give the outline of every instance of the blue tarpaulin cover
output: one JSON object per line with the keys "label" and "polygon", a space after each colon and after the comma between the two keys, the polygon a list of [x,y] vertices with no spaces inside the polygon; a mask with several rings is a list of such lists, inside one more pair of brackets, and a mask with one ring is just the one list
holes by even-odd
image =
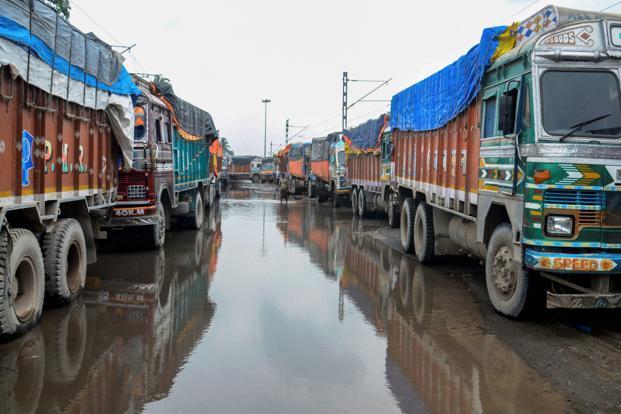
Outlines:
{"label": "blue tarpaulin cover", "polygon": [[386,126],[386,122],[389,116],[384,114],[378,118],[369,120],[353,128],[344,131],[344,135],[350,139],[354,147],[362,150],[367,149],[376,148],[380,142],[379,136],[382,133]]}
{"label": "blue tarpaulin cover", "polygon": [[425,79],[413,85],[393,96],[391,103],[391,128],[404,131],[424,131],[440,128],[456,117],[469,106],[476,97],[480,89],[483,76],[498,45],[498,36],[505,31],[506,26],[499,26],[485,29],[482,34],[480,43],[472,48],[463,56],[453,63]]}

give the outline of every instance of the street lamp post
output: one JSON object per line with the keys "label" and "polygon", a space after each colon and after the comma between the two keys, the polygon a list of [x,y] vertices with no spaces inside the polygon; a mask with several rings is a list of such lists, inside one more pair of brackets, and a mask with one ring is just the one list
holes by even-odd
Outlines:
{"label": "street lamp post", "polygon": [[267,129],[267,104],[272,101],[271,100],[266,98],[261,101],[264,103],[265,110],[264,113],[265,113],[264,118],[264,152],[263,156],[265,159],[266,155]]}

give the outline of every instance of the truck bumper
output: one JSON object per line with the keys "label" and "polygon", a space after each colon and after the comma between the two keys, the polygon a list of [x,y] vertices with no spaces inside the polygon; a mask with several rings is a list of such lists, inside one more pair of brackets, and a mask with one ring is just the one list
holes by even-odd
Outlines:
{"label": "truck bumper", "polygon": [[125,227],[136,226],[141,226],[156,225],[157,223],[156,206],[146,206],[142,207],[115,207],[112,211],[110,220],[102,228],[102,230],[110,230],[121,229]]}
{"label": "truck bumper", "polygon": [[526,248],[524,254],[524,264],[529,268],[534,270],[555,273],[589,274],[596,273],[621,274],[621,254],[613,253],[580,254],[544,252]]}
{"label": "truck bumper", "polygon": [[609,309],[621,308],[621,294],[617,293],[597,294],[557,294],[548,291],[547,296],[546,307],[549,309],[604,309],[608,308]]}

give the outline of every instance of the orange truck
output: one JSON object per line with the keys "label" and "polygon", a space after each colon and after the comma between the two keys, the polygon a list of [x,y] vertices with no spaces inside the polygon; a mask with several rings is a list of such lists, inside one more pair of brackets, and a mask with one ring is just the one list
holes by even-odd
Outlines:
{"label": "orange truck", "polygon": [[346,178],[346,160],[345,145],[340,132],[336,132],[321,138],[315,138],[312,140],[311,153],[311,173],[309,177],[308,191],[310,196],[317,195],[318,201],[323,202],[330,199],[335,207],[339,206],[341,202],[349,197],[350,193],[350,185]]}
{"label": "orange truck", "polygon": [[75,300],[84,288],[87,264],[96,261],[95,239],[105,235],[99,230],[115,200],[117,181],[117,162],[132,163],[133,116],[132,97],[140,93],[122,64],[122,57],[93,35],[82,33],[40,0],[29,2],[2,2],[0,13],[0,180],[0,339],[5,340],[23,334],[35,325],[41,316],[44,304],[67,304]]}
{"label": "orange truck", "polygon": [[310,170],[311,143],[295,143],[290,146],[287,158],[287,164],[289,188],[290,193],[295,194],[299,194],[307,188],[308,178]]}

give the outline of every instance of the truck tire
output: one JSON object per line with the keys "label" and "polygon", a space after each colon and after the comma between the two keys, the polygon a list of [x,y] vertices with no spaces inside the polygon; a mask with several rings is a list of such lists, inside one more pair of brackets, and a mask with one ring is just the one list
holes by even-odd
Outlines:
{"label": "truck tire", "polygon": [[412,253],[414,250],[414,218],[415,214],[413,198],[407,196],[402,206],[400,222],[400,237],[403,250],[407,253]]}
{"label": "truck tire", "polygon": [[544,290],[537,282],[537,275],[524,269],[514,260],[513,251],[513,235],[511,225],[506,223],[498,226],[494,231],[489,241],[485,266],[487,291],[494,309],[501,314],[513,318],[520,319],[535,311],[542,302],[537,300],[543,297]]}
{"label": "truck tire", "polygon": [[431,207],[425,202],[421,200],[416,210],[414,221],[414,243],[415,253],[420,263],[425,264],[432,262],[435,257],[435,241],[433,221],[433,212]]}
{"label": "truck tire", "polygon": [[[195,230],[197,230],[201,228],[203,224],[205,213],[205,208],[203,204],[203,200],[200,192],[196,192],[195,205],[194,212],[191,218],[190,223],[190,227]],[[207,192],[212,195],[211,188],[210,187]]]}
{"label": "truck tire", "polygon": [[351,194],[351,203],[353,215],[356,216],[358,215],[358,191],[360,191],[356,188],[353,188]]}
{"label": "truck tire", "polygon": [[395,200],[395,196],[391,193],[389,200],[389,202],[387,207],[388,221],[389,226],[393,228],[398,228],[400,223],[400,214],[397,201]]}
{"label": "truck tire", "polygon": [[85,286],[87,262],[85,237],[80,223],[76,219],[66,218],[58,221],[51,232],[44,235],[42,245],[45,270],[45,285],[46,301],[57,306],[67,305],[75,300],[81,293]]}
{"label": "truck tire", "polygon": [[332,189],[330,193],[330,196],[332,203],[333,208],[339,208],[340,206],[340,199],[338,193],[334,190],[336,189]]}
{"label": "truck tire", "polygon": [[253,183],[257,184],[258,183],[262,180],[260,178],[259,175],[255,174],[254,174],[251,179]]}
{"label": "truck tire", "polygon": [[[25,229],[10,230],[10,236],[5,230],[0,235],[0,340],[10,339],[26,332],[34,326],[40,318],[43,307],[45,291],[45,273],[42,253],[38,242],[33,233]],[[9,248],[9,235],[11,239],[11,248]]]}
{"label": "truck tire", "polygon": [[322,203],[327,201],[329,197],[329,194],[325,187],[321,182],[317,187],[317,198],[318,202]]}
{"label": "truck tire", "polygon": [[367,218],[369,214],[368,208],[367,205],[367,199],[366,194],[363,188],[361,188],[358,192],[358,213],[361,218]]}
{"label": "truck tire", "polygon": [[156,224],[150,227],[147,232],[145,241],[147,248],[154,250],[159,248],[163,246],[165,242],[165,236],[167,223],[166,222],[166,214],[162,202],[158,201],[156,210],[156,214],[157,220]]}

